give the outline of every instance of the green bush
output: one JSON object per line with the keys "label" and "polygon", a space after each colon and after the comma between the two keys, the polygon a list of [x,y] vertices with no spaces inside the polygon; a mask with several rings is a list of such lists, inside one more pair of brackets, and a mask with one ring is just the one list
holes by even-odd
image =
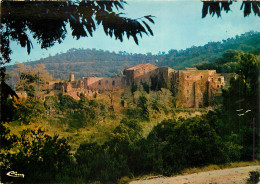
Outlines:
{"label": "green bush", "polygon": [[96,143],[92,143],[88,144],[81,144],[75,155],[82,178],[83,176],[84,182],[95,181],[100,181],[106,183],[110,183],[108,182],[114,183],[120,178],[123,176],[129,175],[129,170],[123,155],[115,155],[115,150],[111,149],[108,145],[105,145],[101,146]]}
{"label": "green bush", "polygon": [[243,147],[239,145],[232,142],[227,142],[226,145],[227,151],[226,151],[228,155],[229,159],[229,161],[233,162],[238,161],[240,161],[241,157],[241,151],[243,148]]}
{"label": "green bush", "polygon": [[78,108],[78,104],[77,100],[76,100],[70,96],[68,95],[63,95],[59,96],[60,105],[59,107],[62,111],[71,110]]}
{"label": "green bush", "polygon": [[11,170],[16,171],[25,175],[21,182],[30,183],[47,183],[54,182],[57,174],[62,172],[63,168],[71,163],[70,148],[66,139],[59,139],[57,135],[52,137],[43,133],[45,132],[38,128],[38,131],[34,131],[28,130],[22,132],[21,136],[18,137],[18,140],[15,145],[15,151],[11,152],[1,155],[2,169],[1,176],[3,182],[9,179],[2,173],[6,173]]}
{"label": "green bush", "polygon": [[133,164],[134,159],[131,151],[136,141],[141,138],[141,127],[136,121],[123,118],[120,123],[114,130],[110,137],[109,141],[105,142],[102,146],[96,143],[91,143],[81,144],[75,155],[78,165],[79,169],[81,172],[85,182],[94,181],[99,181],[107,183],[111,182],[114,183],[120,178],[124,176],[131,176],[129,165]]}
{"label": "green bush", "polygon": [[145,92],[148,93],[150,92],[150,87],[148,83],[144,82],[141,83]]}
{"label": "green bush", "polygon": [[14,113],[14,120],[17,120],[25,124],[29,124],[35,122],[39,122],[45,115],[45,109],[44,105],[42,101],[35,98],[27,98],[29,99],[22,98],[16,99],[16,97],[13,101]]}
{"label": "green bush", "polygon": [[210,164],[215,164],[224,163],[228,160],[228,156],[225,152],[225,145],[222,143],[221,138],[216,135],[215,131],[211,128],[206,120],[199,117],[187,119],[186,120],[182,119],[177,122],[175,120],[171,120],[163,121],[160,125],[155,126],[147,138],[147,145],[149,149],[149,153],[146,153],[149,161],[145,161],[150,165],[145,168],[152,168],[146,172],[154,172],[162,173],[166,175],[179,172],[183,169],[187,167],[195,167]]}
{"label": "green bush", "polygon": [[255,184],[259,183],[260,176],[260,172],[258,171],[250,171],[249,174],[249,178],[247,180],[247,184]]}
{"label": "green bush", "polygon": [[58,111],[59,109],[59,100],[57,96],[47,96],[44,102],[44,105],[45,109],[51,112],[52,111]]}
{"label": "green bush", "polygon": [[149,112],[147,102],[148,101],[146,97],[144,96],[140,96],[138,100],[137,108],[138,106],[140,109],[140,116],[142,119],[149,120]]}

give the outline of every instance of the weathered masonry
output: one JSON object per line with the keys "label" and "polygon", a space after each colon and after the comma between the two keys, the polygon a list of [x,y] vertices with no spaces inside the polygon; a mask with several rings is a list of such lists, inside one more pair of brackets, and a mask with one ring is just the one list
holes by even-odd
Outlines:
{"label": "weathered masonry", "polygon": [[220,95],[225,85],[224,78],[225,77],[218,74],[217,74],[215,70],[198,70],[195,68],[186,68],[186,70],[180,70],[175,73],[175,81],[174,81],[177,85],[177,95],[176,93],[177,101],[177,106],[190,107],[198,107],[203,106],[206,104],[210,104],[214,99],[214,97]]}
{"label": "weathered masonry", "polygon": [[180,107],[198,107],[203,106],[206,104],[210,104],[210,102],[214,100],[214,97],[220,95],[225,85],[224,76],[217,74],[215,70],[199,70],[195,68],[187,68],[184,70],[175,70],[168,67],[158,67],[148,63],[143,64],[139,64],[130,68],[124,70],[124,75],[113,77],[84,77],[80,80],[74,80],[74,75],[71,73],[69,82],[63,82],[55,84],[55,90],[59,90],[60,93],[69,95],[78,100],[81,93],[82,93],[86,96],[91,96],[96,93],[101,93],[107,91],[114,91],[132,85],[132,83],[138,84],[146,82],[147,84],[151,85],[151,78],[154,77],[158,79],[158,81],[163,82],[169,86],[173,86],[177,89],[176,92],[176,105]]}
{"label": "weathered masonry", "polygon": [[126,83],[127,85],[131,85],[132,83],[149,82],[151,76],[155,75],[155,71],[159,68],[149,63],[145,63],[147,64],[139,64],[130,68],[126,69],[125,71]]}

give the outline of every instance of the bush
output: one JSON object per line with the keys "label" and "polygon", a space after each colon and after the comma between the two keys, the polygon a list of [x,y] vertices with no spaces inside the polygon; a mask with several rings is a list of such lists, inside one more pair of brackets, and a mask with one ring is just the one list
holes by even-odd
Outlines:
{"label": "bush", "polygon": [[148,93],[150,92],[150,88],[149,84],[145,83],[147,82],[142,82],[144,83],[141,83],[145,92]]}
{"label": "bush", "polygon": [[158,113],[160,111],[159,106],[158,100],[153,100],[152,105],[151,105],[153,110],[156,110]]}
{"label": "bush", "polygon": [[59,100],[60,102],[59,106],[62,111],[65,111],[69,109],[74,109],[78,108],[78,103],[75,99],[70,96],[66,95],[61,95],[60,97],[59,95]]}
{"label": "bush", "polygon": [[160,124],[154,127],[150,134],[148,136],[147,141],[149,153],[146,152],[149,166],[145,166],[152,169],[147,172],[153,172],[153,171],[167,175],[179,172],[186,167],[195,167],[210,164],[214,164],[225,163],[228,159],[227,153],[225,153],[225,145],[222,143],[221,138],[216,135],[215,131],[211,128],[206,120],[199,117],[184,120],[182,119],[177,122],[174,120],[170,120],[164,121]]}
{"label": "bush", "polygon": [[88,144],[81,144],[75,155],[81,174],[84,180],[84,182],[95,181],[100,181],[103,183],[110,183],[108,182],[114,183],[120,178],[123,176],[129,175],[129,170],[123,155],[115,155],[115,150],[114,150],[107,145],[105,143],[102,147],[96,143],[92,143]]}
{"label": "bush", "polygon": [[[14,150],[3,155],[1,155],[2,168],[2,174],[7,172],[11,170],[16,171],[25,175],[25,176],[22,182],[31,183],[37,183],[41,182],[47,183],[54,182],[57,174],[62,172],[63,168],[71,163],[70,148],[66,139],[59,139],[57,135],[52,137],[43,133],[45,132],[38,128],[38,131],[27,130],[22,132],[21,136],[19,137]],[[1,175],[3,181],[8,180],[7,176]]]}
{"label": "bush", "polygon": [[[124,176],[131,177],[131,171],[129,167],[133,162],[135,157],[131,154],[134,153],[131,151],[134,146],[135,142],[141,138],[141,127],[136,121],[123,118],[120,123],[114,130],[110,137],[110,140],[106,142],[102,145],[95,143],[91,143],[81,144],[75,155],[78,165],[79,169],[82,173],[83,179],[84,177],[84,182],[94,181],[109,182],[115,183],[118,179]],[[119,181],[123,182],[123,179]],[[136,164],[136,159],[134,163]]]}
{"label": "bush", "polygon": [[13,101],[14,113],[14,119],[20,121],[25,124],[29,124],[33,122],[39,122],[39,121],[45,114],[45,109],[44,105],[42,101],[34,98],[27,98],[29,99],[22,98],[16,99],[16,97]]}
{"label": "bush", "polygon": [[249,178],[247,180],[247,184],[254,184],[259,183],[260,175],[259,171],[250,171],[249,174]]}
{"label": "bush", "polygon": [[44,102],[45,109],[51,111],[49,112],[54,111],[60,110],[59,109],[59,100],[57,96],[47,96]]}
{"label": "bush", "polygon": [[148,101],[146,97],[144,96],[140,96],[138,100],[138,102],[137,106],[141,109],[140,114],[140,116],[142,119],[149,120],[149,112],[147,102]]}
{"label": "bush", "polygon": [[233,162],[238,161],[240,161],[241,157],[241,151],[243,147],[232,142],[227,142],[226,145],[227,151],[226,151],[228,155],[229,159],[229,161]]}
{"label": "bush", "polygon": [[130,107],[127,107],[125,110],[125,112],[126,116],[130,119],[136,119],[140,118],[140,116],[139,109]]}

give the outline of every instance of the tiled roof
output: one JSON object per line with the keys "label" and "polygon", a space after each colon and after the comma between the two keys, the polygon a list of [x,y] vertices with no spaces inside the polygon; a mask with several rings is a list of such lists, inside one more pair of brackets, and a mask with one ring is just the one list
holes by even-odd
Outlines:
{"label": "tiled roof", "polygon": [[157,67],[149,63],[145,63],[143,64],[139,64],[134,66],[127,69],[125,70],[134,70],[145,67],[151,65],[149,66]]}

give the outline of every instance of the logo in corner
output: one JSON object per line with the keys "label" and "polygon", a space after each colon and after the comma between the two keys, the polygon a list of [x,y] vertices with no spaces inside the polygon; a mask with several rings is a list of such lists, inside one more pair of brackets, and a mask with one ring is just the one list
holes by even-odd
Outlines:
{"label": "logo in corner", "polygon": [[6,174],[6,175],[12,177],[19,177],[24,178],[24,174],[20,174],[15,171],[11,171]]}

